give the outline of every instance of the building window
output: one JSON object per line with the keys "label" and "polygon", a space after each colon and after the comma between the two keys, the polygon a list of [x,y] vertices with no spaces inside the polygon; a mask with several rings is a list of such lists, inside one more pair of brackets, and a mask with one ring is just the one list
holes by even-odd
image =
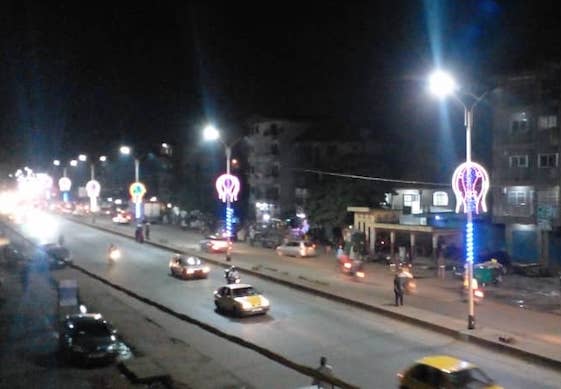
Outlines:
{"label": "building window", "polygon": [[527,168],[528,166],[528,156],[526,155],[514,155],[509,157],[509,164],[510,168]]}
{"label": "building window", "polygon": [[517,113],[513,115],[512,114],[511,123],[511,134],[514,135],[525,133],[527,133],[529,129],[528,126],[528,121],[527,116],[525,112],[520,112],[522,113]]}
{"label": "building window", "polygon": [[527,192],[523,191],[509,191],[507,201],[509,206],[526,206],[527,204]]}
{"label": "building window", "polygon": [[302,199],[303,199],[307,198],[308,194],[308,190],[305,188],[295,188],[295,197]]}
{"label": "building window", "polygon": [[549,153],[547,154],[538,154],[538,167],[541,168],[550,168],[557,167],[558,165],[558,154],[556,153]]}
{"label": "building window", "polygon": [[556,128],[557,126],[557,116],[555,115],[543,115],[538,118],[538,128],[541,129],[545,129]]}
{"label": "building window", "polygon": [[403,205],[406,206],[412,207],[414,202],[416,202],[416,198],[417,196],[413,194],[404,194],[403,197]]}
{"label": "building window", "polygon": [[449,202],[448,195],[446,192],[439,191],[433,193],[433,205],[436,206],[448,206]]}

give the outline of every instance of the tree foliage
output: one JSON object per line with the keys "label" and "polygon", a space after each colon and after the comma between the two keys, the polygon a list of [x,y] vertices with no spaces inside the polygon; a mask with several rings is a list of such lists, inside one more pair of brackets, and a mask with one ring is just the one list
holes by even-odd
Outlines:
{"label": "tree foliage", "polygon": [[306,209],[310,220],[313,225],[334,226],[339,226],[343,225],[348,214],[347,209],[348,206],[361,206],[374,207],[384,200],[384,195],[388,190],[387,186],[381,183],[324,176],[314,185],[310,189],[310,195],[306,202]]}

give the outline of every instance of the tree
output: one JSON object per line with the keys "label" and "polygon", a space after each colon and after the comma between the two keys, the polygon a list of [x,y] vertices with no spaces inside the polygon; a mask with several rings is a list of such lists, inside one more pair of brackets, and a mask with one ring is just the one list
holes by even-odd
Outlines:
{"label": "tree", "polygon": [[326,177],[324,176],[314,185],[310,189],[310,197],[306,199],[306,208],[311,224],[334,227],[343,225],[348,214],[347,207],[352,205],[373,207],[380,203],[384,198],[384,194],[390,189],[382,183],[340,178],[336,177]]}

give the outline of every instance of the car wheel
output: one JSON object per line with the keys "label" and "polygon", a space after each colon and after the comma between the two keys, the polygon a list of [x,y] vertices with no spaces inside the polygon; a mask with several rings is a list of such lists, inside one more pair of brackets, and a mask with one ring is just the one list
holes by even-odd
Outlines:
{"label": "car wheel", "polygon": [[214,304],[217,311],[220,312],[221,310],[221,308],[218,302],[216,301],[214,301]]}

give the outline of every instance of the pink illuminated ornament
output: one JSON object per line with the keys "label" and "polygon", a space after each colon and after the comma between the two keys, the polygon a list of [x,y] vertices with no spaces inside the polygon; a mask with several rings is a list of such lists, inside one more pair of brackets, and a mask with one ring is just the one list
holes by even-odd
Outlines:
{"label": "pink illuminated ornament", "polygon": [[240,183],[239,179],[235,176],[230,174],[222,174],[216,181],[216,188],[218,192],[219,198],[224,202],[230,202],[237,201],[237,196],[240,190]]}
{"label": "pink illuminated ornament", "polygon": [[100,193],[100,185],[98,181],[94,180],[91,180],[87,182],[86,187],[86,191],[88,195],[88,197],[92,198],[93,197],[98,197]]}
{"label": "pink illuminated ornament", "polygon": [[480,164],[473,162],[464,162],[455,169],[452,180],[452,185],[456,198],[456,213],[460,212],[462,205],[464,213],[467,213],[468,207],[477,214],[481,212],[487,212],[487,208],[485,199],[489,189],[490,185],[488,174],[484,168]]}

